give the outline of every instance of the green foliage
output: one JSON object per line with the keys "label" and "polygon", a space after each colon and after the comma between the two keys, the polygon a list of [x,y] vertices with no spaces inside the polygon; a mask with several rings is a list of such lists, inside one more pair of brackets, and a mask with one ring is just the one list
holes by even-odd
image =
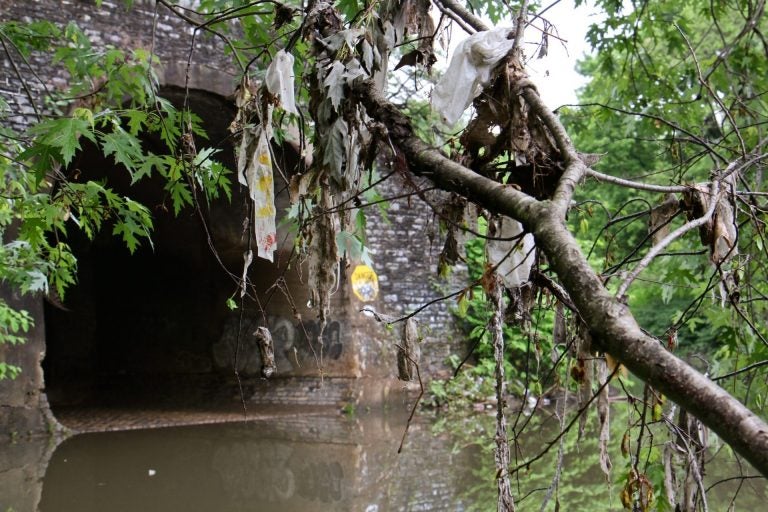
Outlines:
{"label": "green foliage", "polygon": [[[485,238],[477,237],[467,242],[465,248],[467,265],[470,281],[476,283],[461,294],[453,311],[470,347],[474,347],[473,355],[475,364],[470,365],[470,369],[460,373],[461,378],[450,379],[447,384],[436,384],[432,394],[439,402],[444,399],[439,394],[445,394],[448,402],[461,396],[466,397],[476,396],[477,379],[491,386],[495,365],[493,345],[491,332],[487,328],[492,314],[487,297],[480,283],[486,268]],[[553,345],[554,305],[541,295],[533,310],[529,328],[508,322],[503,327],[505,350],[505,374],[510,384],[509,391],[521,395],[527,391],[539,396],[549,387],[561,380],[562,376],[553,371],[553,365],[550,355],[556,349]],[[479,222],[479,233],[486,234],[486,223],[482,218]],[[483,395],[482,400],[494,394],[492,386],[489,394]]]}
{"label": "green foliage", "polygon": [[[80,230],[91,240],[101,229],[109,229],[133,254],[143,242],[151,245],[152,215],[145,205],[115,192],[110,186],[110,174],[103,181],[77,180],[78,171],[68,173],[76,154],[88,145],[114,161],[117,166],[113,172],[127,172],[134,184],[156,174],[164,180],[175,214],[194,203],[192,188],[199,188],[208,202],[223,195],[231,199],[230,171],[214,158],[216,150],[204,147],[194,155],[182,155],[179,150],[181,135],[188,130],[191,137],[205,138],[199,119],[190,112],[177,110],[172,104],[157,95],[157,80],[152,67],[158,60],[142,49],[128,50],[92,45],[86,33],[74,23],[61,27],[46,21],[29,22],[8,21],[0,23],[0,36],[6,45],[14,48],[25,62],[40,54],[51,55],[51,65],[65,69],[69,75],[68,88],[60,90],[45,90],[44,104],[36,107],[37,119],[21,134],[5,121],[13,113],[8,103],[0,98],[0,274],[1,281],[25,293],[54,293],[64,300],[67,287],[76,283],[77,261],[64,239],[70,230]],[[32,322],[28,315],[3,304],[0,308],[0,344],[19,344]],[[149,152],[142,140],[155,134],[165,145],[166,154]],[[2,363],[0,369],[2,378],[15,376],[19,370]]]}
{"label": "green foliage", "polygon": [[[745,5],[718,1],[706,6],[696,1],[648,2],[633,10],[624,10],[622,2],[600,1],[608,19],[601,25],[593,25],[587,37],[597,52],[579,65],[581,71],[592,79],[579,95],[584,107],[562,111],[561,116],[581,152],[604,154],[595,168],[605,173],[633,180],[663,185],[705,182],[714,168],[721,168],[744,151],[762,152],[760,127],[768,111],[756,92],[768,88],[768,64],[764,57],[765,45],[753,36],[768,28],[764,15],[748,21],[757,14]],[[694,231],[670,245],[663,256],[656,259],[630,289],[629,304],[640,324],[663,341],[676,336],[678,352],[701,370],[717,376],[766,359],[766,279],[764,265],[764,229],[746,207],[738,207],[738,256],[722,268],[739,276],[740,303],[730,304],[720,284],[721,274],[710,261],[708,248]],[[576,193],[581,205],[569,219],[594,267],[602,273],[609,287],[617,284],[652,244],[648,228],[650,210],[664,199],[658,194],[589,182]],[[755,396],[765,396],[765,383],[759,371],[728,383],[730,390],[764,412],[764,404]],[[746,168],[739,177],[738,188],[761,191],[762,166]],[[669,223],[672,230],[687,220],[680,214]]]}
{"label": "green foliage", "polygon": [[[0,344],[18,345],[24,342],[23,334],[29,331],[33,323],[32,319],[28,312],[24,310],[16,310],[12,308],[4,301],[0,300]],[[10,378],[14,378],[20,374],[22,370],[20,367],[10,364],[4,361],[0,361],[0,381]]]}

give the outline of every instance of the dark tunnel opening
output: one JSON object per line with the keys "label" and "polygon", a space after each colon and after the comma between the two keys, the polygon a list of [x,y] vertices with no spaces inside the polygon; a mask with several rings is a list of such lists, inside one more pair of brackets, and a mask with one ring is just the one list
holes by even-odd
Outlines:
{"label": "dark tunnel opening", "polygon": [[[46,303],[46,356],[43,363],[48,398],[55,413],[58,407],[92,405],[103,406],[198,402],[205,396],[224,392],[231,375],[216,370],[211,357],[211,346],[219,337],[227,318],[226,298],[231,295],[235,286],[209,247],[209,236],[196,209],[188,206],[175,217],[162,177],[154,176],[131,186],[129,173],[91,146],[83,149],[69,169],[70,175],[79,180],[104,180],[118,194],[131,197],[150,208],[154,223],[151,245],[145,240],[133,255],[107,224],[91,241],[72,225],[66,239],[78,260],[77,284],[69,289],[61,307]],[[227,128],[235,114],[233,105],[220,96],[201,91],[189,91],[187,99],[191,108],[202,120],[209,139],[199,145],[220,145],[219,157],[229,169],[234,169],[234,158]],[[202,198],[202,214],[208,224],[221,221],[214,211],[227,212],[237,225],[229,228],[239,235],[246,210],[243,195],[235,191],[231,204],[222,198],[208,210]],[[180,108],[186,94],[183,89],[165,88],[160,94]],[[151,150],[161,142],[148,139],[143,141]],[[235,190],[237,179],[230,175]]]}

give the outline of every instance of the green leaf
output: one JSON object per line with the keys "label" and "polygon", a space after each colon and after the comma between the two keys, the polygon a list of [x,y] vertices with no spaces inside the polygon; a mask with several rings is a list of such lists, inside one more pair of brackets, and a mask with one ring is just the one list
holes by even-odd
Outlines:
{"label": "green leaf", "polygon": [[186,183],[182,181],[178,180],[167,183],[166,189],[170,192],[174,210],[174,214],[178,215],[185,205],[193,205],[192,195]]}
{"label": "green leaf", "polygon": [[167,162],[166,157],[161,157],[150,152],[138,165],[135,172],[132,175],[132,179],[131,184],[133,185],[145,177],[151,177],[153,168],[157,169],[160,174],[164,176],[167,172]]}
{"label": "green leaf", "polygon": [[141,145],[138,139],[117,125],[112,133],[105,133],[101,135],[102,150],[105,156],[112,155],[116,163],[121,164],[127,168],[133,178],[134,171],[138,169],[138,162],[143,161],[143,154]]}
{"label": "green leaf", "polygon": [[140,244],[140,238],[145,236],[146,233],[142,226],[136,222],[133,218],[129,217],[117,221],[113,229],[113,234],[120,235],[128,248],[131,254],[134,253]]}
{"label": "green leaf", "polygon": [[80,139],[81,135],[93,142],[97,142],[95,136],[88,121],[84,119],[72,117],[64,117],[62,118],[45,120],[30,128],[30,132],[37,136],[36,142],[42,145],[58,149],[61,156],[61,161],[65,166],[70,164],[77,150],[81,150]]}
{"label": "green leaf", "polygon": [[134,136],[137,136],[142,130],[147,123],[148,114],[142,110],[130,109],[123,112],[122,115],[127,118],[127,122],[129,129],[129,133]]}

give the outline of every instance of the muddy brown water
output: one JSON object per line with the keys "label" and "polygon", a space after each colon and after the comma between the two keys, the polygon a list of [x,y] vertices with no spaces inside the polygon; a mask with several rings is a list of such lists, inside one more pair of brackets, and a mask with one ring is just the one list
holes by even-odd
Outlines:
{"label": "muddy brown water", "polygon": [[[403,454],[396,454],[405,424],[404,412],[347,415],[325,409],[301,413],[294,411],[264,414],[245,422],[241,419],[222,423],[215,415],[209,415],[209,424],[146,429],[136,428],[138,411],[83,411],[82,417],[73,409],[64,416],[73,424],[93,429],[99,418],[110,423],[104,426],[126,428],[132,430],[81,433],[62,441],[47,457],[44,453],[25,465],[5,473],[0,467],[0,511],[82,512],[163,511],[205,512],[264,511],[329,511],[466,510],[469,500],[461,495],[479,483],[471,468],[478,466],[479,450],[471,446],[455,450],[450,436],[432,433],[432,421],[417,420],[411,427]],[[203,411],[144,411],[140,416],[154,418],[154,424],[203,419]],[[11,446],[18,448],[35,445],[19,441]]]}
{"label": "muddy brown water", "polygon": [[[269,512],[358,511],[367,512],[404,511],[462,511],[494,509],[495,484],[491,449],[493,417],[479,412],[461,420],[420,413],[409,430],[403,453],[396,453],[405,425],[407,410],[345,415],[335,410],[276,410],[243,420],[233,411],[171,410],[70,410],[61,416],[84,430],[112,427],[120,430],[77,434],[56,445],[44,440],[0,443],[0,512],[128,512],[262,511]],[[566,454],[559,492],[561,510],[623,510],[618,500],[623,460],[615,453],[613,482],[608,482],[595,461],[590,462],[588,444]],[[768,497],[764,479],[752,478],[722,482],[709,491],[710,510],[727,510],[732,497],[737,494],[737,510],[763,510]],[[539,510],[552,476],[554,457],[520,473],[514,484],[520,511]],[[706,487],[738,473],[739,469],[732,461],[709,465]],[[527,452],[556,433],[551,425],[540,425],[522,445]],[[205,425],[169,426],[178,423],[205,421]],[[743,467],[742,475],[755,475],[750,467]],[[155,428],[141,428],[141,421],[150,422]],[[546,510],[554,510],[554,499]]]}

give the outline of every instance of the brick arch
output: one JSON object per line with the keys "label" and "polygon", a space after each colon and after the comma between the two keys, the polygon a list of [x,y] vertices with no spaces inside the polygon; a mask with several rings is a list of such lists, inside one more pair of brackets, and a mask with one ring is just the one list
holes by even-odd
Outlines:
{"label": "brick arch", "polygon": [[[266,324],[274,333],[278,374],[275,383],[288,378],[317,379],[321,353],[325,377],[359,377],[359,343],[349,335],[353,329],[346,316],[351,303],[348,291],[342,288],[334,298],[336,308],[319,347],[316,312],[309,310],[306,277],[294,266],[287,269],[287,258],[294,248],[286,232],[278,233],[284,249],[276,254],[279,265],[256,259],[248,273],[261,303],[246,302],[243,317],[225,308],[227,297],[238,297],[235,279],[241,275],[246,243],[243,236],[243,222],[248,214],[248,197],[232,174],[233,197],[202,205],[201,211],[188,207],[175,217],[162,179],[156,176],[131,185],[128,171],[105,158],[96,147],[85,145],[67,172],[76,180],[103,180],[119,194],[130,196],[151,209],[154,219],[153,245],[145,242],[132,256],[107,225],[93,240],[86,239],[73,225],[67,241],[78,259],[78,284],[69,290],[62,307],[46,304],[45,316],[47,355],[43,362],[48,397],[54,413],[69,405],[117,406],[197,403],[215,398],[220,404],[238,397],[237,383],[233,375],[232,350],[239,335],[238,369],[245,385],[246,398],[264,401],[289,402],[306,397],[303,380],[286,393],[259,380],[261,362],[253,334],[257,326]],[[180,88],[167,76],[159,94],[178,106],[185,101],[202,120],[210,140],[198,140],[197,146],[219,146],[221,159],[231,170],[235,166],[231,135],[227,129],[236,112],[230,99],[206,90]],[[310,385],[310,392],[331,393],[322,399],[335,403],[346,400],[346,389]],[[297,156],[291,147],[275,149],[275,157],[285,169]],[[159,152],[160,141],[150,136],[142,141],[147,149]],[[279,212],[287,206],[287,192],[277,196]],[[285,284],[284,290],[272,286],[280,278]]]}
{"label": "brick arch", "polygon": [[237,77],[231,72],[218,69],[204,64],[179,61],[163,62],[156,71],[161,86],[168,87],[174,87],[215,94],[223,98],[230,98],[236,89]]}

